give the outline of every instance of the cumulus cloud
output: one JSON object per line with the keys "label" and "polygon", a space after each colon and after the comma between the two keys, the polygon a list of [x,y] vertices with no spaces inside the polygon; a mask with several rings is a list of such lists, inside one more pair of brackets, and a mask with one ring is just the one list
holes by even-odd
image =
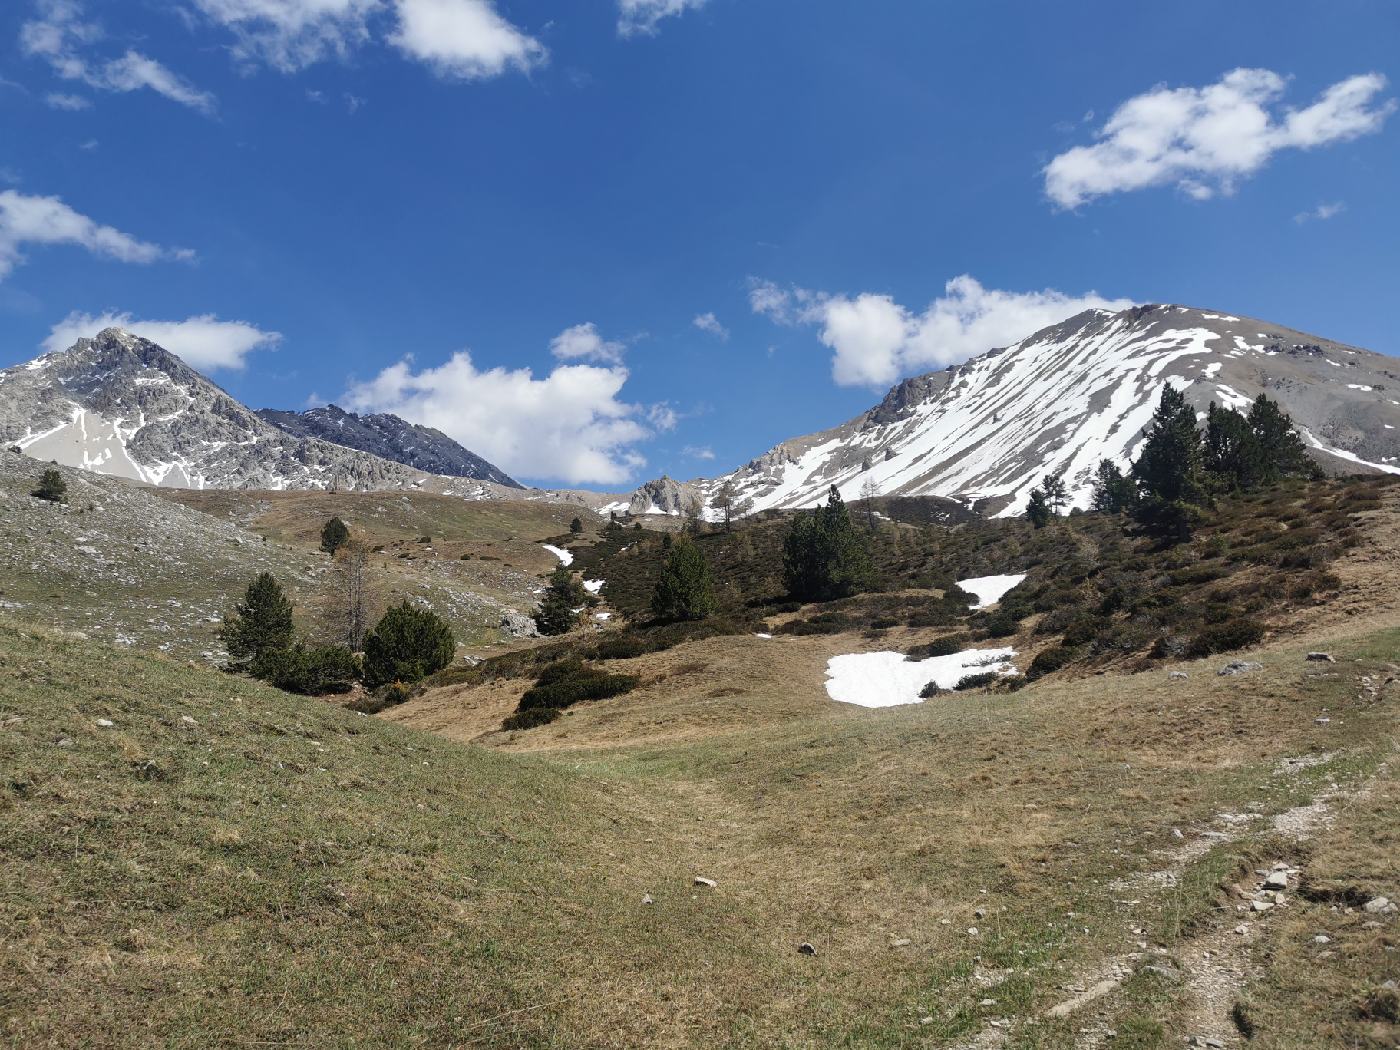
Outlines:
{"label": "cumulus cloud", "polygon": [[68,349],[78,338],[91,338],[106,328],[117,327],[156,343],[198,370],[240,369],[244,366],[246,355],[255,350],[273,347],[283,338],[280,333],[261,330],[254,325],[241,321],[221,321],[211,314],[194,316],[182,321],[158,321],[136,320],[128,313],[106,313],[95,315],[74,311],[54,326],[42,345],[47,352]]}
{"label": "cumulus cloud", "polygon": [[618,0],[619,19],[618,32],[624,36],[656,34],[660,21],[668,17],[681,15],[687,10],[702,7],[707,0]]}
{"label": "cumulus cloud", "polygon": [[399,24],[390,41],[404,53],[427,64],[441,76],[469,80],[495,77],[509,69],[527,72],[547,60],[547,51],[540,42],[524,33],[500,16],[488,0],[397,0]]}
{"label": "cumulus cloud", "polygon": [[712,449],[707,446],[687,446],[682,450],[682,454],[690,458],[707,461],[715,460],[716,456]]}
{"label": "cumulus cloud", "polygon": [[371,380],[352,385],[342,402],[356,411],[387,411],[413,422],[436,428],[516,476],[573,483],[621,484],[630,481],[646,462],[633,446],[653,433],[638,417],[639,409],[618,397],[629,375],[625,367],[578,364],[558,365],[544,378],[536,378],[529,368],[478,370],[467,351],[460,351],[440,366],[414,371],[410,359],[391,365]]}
{"label": "cumulus cloud", "polygon": [[693,325],[699,330],[715,336],[723,341],[728,341],[730,334],[729,330],[719,321],[715,313],[711,311],[696,316],[693,320]]}
{"label": "cumulus cloud", "polygon": [[604,340],[593,322],[587,322],[567,328],[551,341],[550,348],[553,355],[559,360],[591,360],[614,364],[621,362],[625,347],[622,342]]}
{"label": "cumulus cloud", "polygon": [[191,259],[194,253],[184,249],[169,249],[137,239],[110,226],[102,225],[79,213],[57,198],[25,195],[13,190],[0,191],[0,280],[23,260],[22,249],[26,244],[41,245],[69,244],[80,246],[92,253],[125,262],[148,264],[164,258]]}
{"label": "cumulus cloud", "polygon": [[1094,292],[1074,297],[1057,291],[1011,292],[989,289],[967,274],[948,281],[943,295],[917,314],[884,294],[832,295],[755,280],[750,287],[750,300],[753,310],[783,324],[809,324],[817,326],[820,341],[833,351],[832,375],[838,385],[883,387],[906,375],[959,363],[995,347],[1006,346],[1077,313],[1093,308],[1120,310],[1132,305],[1131,300],[1102,298]]}
{"label": "cumulus cloud", "polygon": [[1345,202],[1322,202],[1315,208],[1299,213],[1294,216],[1295,223],[1302,224],[1312,221],[1326,221],[1336,216],[1346,210]]}
{"label": "cumulus cloud", "polygon": [[652,427],[659,431],[670,431],[675,429],[681,418],[679,413],[667,402],[659,402],[647,408],[647,418]]}
{"label": "cumulus cloud", "polygon": [[[130,48],[120,57],[103,59],[90,56],[87,52],[103,38],[103,31],[97,23],[86,20],[78,0],[41,0],[37,5],[38,17],[23,23],[20,33],[21,48],[28,56],[44,59],[61,79],[80,82],[98,90],[123,93],[149,89],[171,100],[208,114],[214,113],[214,96],[201,91],[154,59]],[[62,108],[76,108],[54,101],[76,99],[71,95],[50,95],[49,102]]]}
{"label": "cumulus cloud", "polygon": [[1196,200],[1231,193],[1238,181],[1259,172],[1277,152],[1288,149],[1313,149],[1376,132],[1396,107],[1395,99],[1380,100],[1388,82],[1379,72],[1357,75],[1330,86],[1310,107],[1280,110],[1277,104],[1288,84],[1284,77],[1267,69],[1236,69],[1215,83],[1201,88],[1159,86],[1120,105],[1098,132],[1096,144],[1076,147],[1053,158],[1043,171],[1047,196],[1059,207],[1071,209],[1103,195],[1172,184]]}

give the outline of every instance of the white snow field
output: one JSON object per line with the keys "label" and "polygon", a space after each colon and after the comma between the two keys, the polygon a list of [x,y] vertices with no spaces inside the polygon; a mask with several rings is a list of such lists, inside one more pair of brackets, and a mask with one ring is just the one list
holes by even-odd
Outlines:
{"label": "white snow field", "polygon": [[957,581],[957,586],[977,598],[977,603],[973,608],[982,609],[997,603],[1005,594],[1025,580],[1026,574],[1017,575],[998,575],[968,579]]}
{"label": "white snow field", "polygon": [[570,551],[548,544],[541,544],[544,548],[552,553],[558,558],[562,565],[567,566],[571,565],[574,559],[574,555]]}
{"label": "white snow field", "polygon": [[971,650],[912,662],[898,652],[878,652],[834,656],[828,661],[826,689],[832,700],[869,708],[876,708],[921,703],[919,692],[932,681],[942,688],[951,688],[967,675],[990,671],[1007,677],[1018,673],[1010,659],[1017,654],[1013,648]]}
{"label": "white snow field", "polygon": [[592,594],[599,594],[605,585],[605,580],[584,580],[583,583],[585,590]]}

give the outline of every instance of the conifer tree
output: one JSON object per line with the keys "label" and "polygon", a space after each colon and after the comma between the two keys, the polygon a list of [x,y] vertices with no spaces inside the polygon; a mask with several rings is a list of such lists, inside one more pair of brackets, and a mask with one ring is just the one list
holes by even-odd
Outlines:
{"label": "conifer tree", "polygon": [[67,486],[65,480],[57,469],[47,469],[42,473],[37,488],[31,493],[34,497],[47,501],[57,503],[66,502]]}
{"label": "conifer tree", "polygon": [[1109,513],[1121,513],[1131,508],[1136,496],[1136,488],[1133,482],[1112,460],[1105,458],[1100,463],[1093,482],[1092,505],[1094,510]]}
{"label": "conifer tree", "polygon": [[1062,514],[1064,507],[1068,501],[1067,491],[1062,472],[1057,472],[1046,476],[1043,481],[1041,487],[1045,502],[1052,514],[1058,516]]}
{"label": "conifer tree", "polygon": [[1291,419],[1276,402],[1261,393],[1252,404],[1247,419],[1260,451],[1261,472],[1260,481],[1265,484],[1274,484],[1286,477],[1309,477],[1318,474],[1318,469],[1307,455],[1306,447],[1292,425]]}
{"label": "conifer tree", "polygon": [[324,552],[333,555],[349,541],[349,531],[347,525],[337,516],[328,520],[324,525],[321,532],[320,547]]}
{"label": "conifer tree", "polygon": [[1048,500],[1044,491],[1041,487],[1033,487],[1030,491],[1027,506],[1027,515],[1035,529],[1040,529],[1049,524],[1053,515]]}
{"label": "conifer tree", "polygon": [[1212,483],[1217,489],[1232,490],[1250,490],[1258,485],[1264,473],[1263,451],[1253,430],[1245,416],[1229,408],[1220,408],[1213,401],[1208,409],[1203,446],[1203,463]]}
{"label": "conifer tree", "polygon": [[257,677],[265,677],[271,661],[280,653],[290,648],[293,642],[292,605],[271,573],[262,573],[249,584],[244,597],[221,627],[220,635],[230,655],[232,668],[247,671]]}
{"label": "conifer tree", "polygon": [[848,511],[836,487],[832,485],[827,504],[815,511],[799,512],[794,519],[784,545],[784,578],[789,594],[803,601],[830,600],[853,594],[868,583],[871,571],[870,554],[865,536],[851,522]]}
{"label": "conifer tree", "polygon": [[415,682],[447,666],[455,655],[455,639],[449,624],[429,609],[417,607],[406,600],[398,606],[389,609],[365,640],[363,673],[366,685],[372,689],[394,682]]}
{"label": "conifer tree", "polygon": [[533,618],[540,633],[544,635],[558,635],[566,633],[577,624],[580,610],[589,604],[589,596],[579,580],[568,569],[561,565],[554,569],[539,608],[534,614]]}
{"label": "conifer tree", "polygon": [[671,621],[703,619],[714,611],[713,587],[708,562],[697,544],[685,537],[672,544],[667,562],[656,585],[651,603],[653,612],[659,619]]}
{"label": "conifer tree", "polygon": [[1201,435],[1197,428],[1195,413],[1181,392],[1166,384],[1149,426],[1145,444],[1131,471],[1140,493],[1133,515],[1148,530],[1177,542],[1189,539],[1206,498]]}
{"label": "conifer tree", "polygon": [[572,520],[569,526],[569,530],[572,535],[578,535],[582,533],[584,528],[583,524],[580,518],[576,516]]}

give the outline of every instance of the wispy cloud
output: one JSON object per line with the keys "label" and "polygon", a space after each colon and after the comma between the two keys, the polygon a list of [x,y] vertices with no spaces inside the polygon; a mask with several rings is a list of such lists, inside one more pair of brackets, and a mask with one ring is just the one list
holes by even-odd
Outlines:
{"label": "wispy cloud", "polygon": [[622,36],[651,35],[657,32],[661,21],[669,17],[679,16],[688,10],[701,8],[707,0],[618,0],[618,31]]}
{"label": "wispy cloud", "polygon": [[683,455],[689,458],[706,461],[713,461],[717,456],[709,446],[686,446],[682,451]]}
{"label": "wispy cloud", "polygon": [[82,111],[91,108],[92,104],[90,100],[83,96],[65,93],[50,93],[45,97],[45,102],[50,108],[73,112]]}
{"label": "wispy cloud", "polygon": [[56,197],[29,196],[12,190],[0,191],[0,280],[9,274],[23,259],[22,251],[26,245],[77,245],[94,254],[130,263],[148,264],[161,259],[192,260],[195,254],[187,249],[171,249],[140,240],[110,226],[100,224],[73,209]]}
{"label": "wispy cloud", "polygon": [[566,329],[554,338],[550,344],[551,353],[559,360],[589,360],[617,364],[621,362],[625,349],[623,342],[604,340],[593,322],[585,322]]}
{"label": "wispy cloud", "polygon": [[[199,90],[156,60],[131,48],[115,58],[100,58],[89,53],[105,36],[101,26],[85,18],[81,5],[75,0],[38,0],[37,17],[22,24],[19,42],[25,54],[47,61],[55,74],[62,79],[82,83],[96,90],[124,93],[148,89],[169,99],[208,115],[214,113],[215,101],[213,95]],[[50,105],[57,99],[72,101],[77,95],[50,95]]]}
{"label": "wispy cloud", "polygon": [[696,316],[692,322],[694,327],[727,342],[730,337],[730,332],[718,319],[715,313],[711,311]]}
{"label": "wispy cloud", "polygon": [[1320,203],[1315,208],[1298,213],[1294,217],[1295,224],[1304,224],[1310,221],[1324,221],[1332,219],[1346,210],[1345,202],[1337,201]]}
{"label": "wispy cloud", "polygon": [[1096,144],[1076,147],[1053,158],[1043,171],[1047,197],[1060,208],[1074,208],[1104,195],[1172,184],[1195,200],[1231,193],[1240,180],[1258,173],[1280,150],[1317,148],[1377,132],[1396,107],[1395,99],[1380,99],[1388,80],[1378,72],[1354,76],[1330,86],[1310,107],[1279,110],[1278,103],[1288,83],[1284,77],[1267,69],[1235,69],[1213,84],[1198,88],[1159,86],[1120,105],[1097,134]]}

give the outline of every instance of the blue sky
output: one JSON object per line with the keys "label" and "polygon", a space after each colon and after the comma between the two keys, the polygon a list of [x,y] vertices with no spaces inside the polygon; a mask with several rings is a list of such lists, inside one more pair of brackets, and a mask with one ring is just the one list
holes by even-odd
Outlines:
{"label": "blue sky", "polygon": [[1169,301],[1225,309],[1399,355],[1400,133],[1400,7],[1387,0],[1276,4],[1190,0],[1173,4],[796,0],[108,0],[13,0],[0,17],[0,365],[23,361],[106,318],[148,327],[251,406],[304,407],[312,398],[394,411],[435,425],[528,480],[618,489],[663,472],[685,477],[733,468],[784,438],[832,425],[867,409],[895,379],[963,359],[1096,301]]}

